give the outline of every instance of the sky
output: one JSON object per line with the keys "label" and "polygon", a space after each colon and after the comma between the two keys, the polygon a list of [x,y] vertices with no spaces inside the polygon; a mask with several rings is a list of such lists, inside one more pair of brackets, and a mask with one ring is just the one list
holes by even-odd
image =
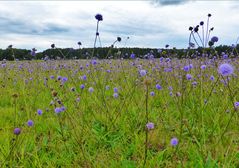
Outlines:
{"label": "sky", "polygon": [[235,43],[239,35],[239,1],[206,1],[184,0],[143,0],[139,1],[135,0],[127,1],[114,0],[70,1],[33,1],[0,1],[0,48],[5,48],[11,44],[16,48],[24,48],[28,49],[35,48],[39,51],[50,48],[50,46],[53,42],[57,47],[68,48],[78,48],[77,42],[81,41],[83,47],[93,47],[96,30],[96,22],[95,16],[98,12],[103,15],[103,21],[99,23],[99,32],[102,46],[109,46],[115,41],[118,36],[122,38],[121,42],[116,44],[117,47],[137,47],[162,48],[168,43],[170,47],[183,48],[187,48],[189,34],[188,27],[197,25],[201,20],[206,22],[208,13],[212,14],[210,20],[209,27],[214,27],[212,34],[219,37],[218,45],[223,44],[230,45]]}

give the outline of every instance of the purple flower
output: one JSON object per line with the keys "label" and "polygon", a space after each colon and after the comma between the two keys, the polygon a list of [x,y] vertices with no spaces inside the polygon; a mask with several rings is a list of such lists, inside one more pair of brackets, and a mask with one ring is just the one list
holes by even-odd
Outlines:
{"label": "purple flower", "polygon": [[134,59],[135,58],[135,54],[133,52],[130,56],[131,59]]}
{"label": "purple flower", "polygon": [[94,59],[90,62],[94,65],[98,64],[96,63],[98,62]]}
{"label": "purple flower", "polygon": [[66,107],[64,106],[61,107],[61,112],[65,111],[66,109]]}
{"label": "purple flower", "polygon": [[103,16],[100,14],[96,14],[95,17],[95,19],[99,21],[103,21]]}
{"label": "purple flower", "polygon": [[154,123],[150,122],[146,124],[147,129],[149,130],[154,129]]}
{"label": "purple flower", "polygon": [[156,88],[157,90],[161,90],[163,88],[158,84],[156,84]]}
{"label": "purple flower", "polygon": [[113,96],[114,98],[118,98],[118,93],[114,93]]}
{"label": "purple flower", "polygon": [[146,70],[140,70],[140,74],[141,76],[145,76],[147,74]]}
{"label": "purple flower", "polygon": [[155,92],[151,91],[150,94],[151,96],[155,96]]}
{"label": "purple flower", "polygon": [[113,89],[115,93],[118,93],[118,88],[114,87],[116,88]]}
{"label": "purple flower", "polygon": [[175,138],[172,138],[170,142],[173,147],[174,145],[174,147],[178,145],[178,139],[174,137]]}
{"label": "purple flower", "polygon": [[84,83],[83,85],[82,83],[80,86],[81,89],[84,89],[85,87]]}
{"label": "purple flower", "polygon": [[235,108],[238,108],[239,106],[239,102],[235,102],[234,104]]}
{"label": "purple flower", "polygon": [[38,109],[37,112],[38,115],[42,115],[43,111],[40,109]]}
{"label": "purple flower", "polygon": [[191,80],[192,79],[192,75],[188,74],[187,73],[186,78],[187,80]]}
{"label": "purple flower", "polygon": [[210,76],[210,80],[214,81],[215,77],[214,79],[214,76]]}
{"label": "purple flower", "polygon": [[91,87],[87,90],[91,93],[94,91],[93,87]]}
{"label": "purple flower", "polygon": [[61,81],[62,79],[62,82],[65,82],[69,79],[66,77],[62,77]]}
{"label": "purple flower", "polygon": [[34,122],[32,120],[28,120],[27,123],[28,126],[30,127],[34,125]]}
{"label": "purple flower", "polygon": [[211,38],[211,40],[213,43],[218,42],[218,37],[214,36]]}
{"label": "purple flower", "polygon": [[187,64],[187,66],[184,66],[183,70],[187,72],[191,69],[190,68]]}
{"label": "purple flower", "polygon": [[233,66],[227,63],[223,63],[225,64],[221,64],[218,69],[218,72],[223,76],[227,76],[233,74],[234,70]]}
{"label": "purple flower", "polygon": [[80,78],[83,80],[86,80],[87,79],[86,75],[84,75]]}
{"label": "purple flower", "polygon": [[15,128],[14,130],[14,134],[17,135],[19,135],[21,133],[21,129],[19,128]]}
{"label": "purple flower", "polygon": [[206,65],[202,65],[201,68],[203,70],[207,69],[206,68]]}
{"label": "purple flower", "polygon": [[60,114],[58,113],[62,112],[62,109],[58,107],[56,107],[54,111],[55,111],[56,114]]}

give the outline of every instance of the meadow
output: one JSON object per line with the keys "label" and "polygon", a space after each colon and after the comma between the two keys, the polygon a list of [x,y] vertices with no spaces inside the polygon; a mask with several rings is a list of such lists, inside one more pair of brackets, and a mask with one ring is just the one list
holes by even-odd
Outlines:
{"label": "meadow", "polygon": [[[210,39],[210,34],[214,28],[209,28],[209,19],[212,15],[208,13],[207,27],[202,20],[198,26],[188,28],[190,32],[188,46],[180,60],[168,47],[168,43],[164,50],[152,51],[143,56],[133,53],[117,52],[117,56],[113,58],[111,51],[116,43],[121,42],[121,37],[117,37],[104,57],[109,59],[100,59],[96,57],[97,53],[96,46],[97,38],[101,44],[99,37],[99,22],[104,19],[100,13],[95,16],[97,22],[96,33],[93,50],[88,59],[67,59],[63,52],[52,43],[51,49],[59,53],[60,57],[55,56],[37,60],[35,47],[30,53],[32,60],[18,60],[11,44],[6,51],[12,55],[1,61],[0,70],[0,167],[98,167],[114,168],[123,167],[127,168],[142,167],[152,168],[157,167],[231,167],[239,167],[239,124],[238,120],[239,96],[238,74],[239,64],[238,53],[236,47],[237,43],[223,52],[216,51],[213,44],[218,41],[218,37],[214,36]],[[198,34],[199,30],[203,30],[202,37]],[[82,42],[78,42],[80,48]],[[196,50],[196,46],[202,48]]]}
{"label": "meadow", "polygon": [[[239,60],[235,58],[215,59],[202,58],[198,59],[176,59],[164,58],[156,59],[152,58],[147,60],[137,58],[129,60],[63,60],[2,62],[0,70],[1,77],[0,105],[1,109],[0,136],[0,161],[1,167],[239,167],[239,141],[238,137],[239,127],[237,106],[239,106],[238,99],[238,66]],[[221,69],[220,64],[231,65],[233,69]]]}

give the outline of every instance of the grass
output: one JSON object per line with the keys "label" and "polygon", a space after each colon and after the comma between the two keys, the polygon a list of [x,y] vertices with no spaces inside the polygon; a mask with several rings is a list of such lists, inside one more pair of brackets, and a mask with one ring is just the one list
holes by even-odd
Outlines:
{"label": "grass", "polygon": [[[49,61],[45,62],[37,61],[7,62],[5,67],[0,67],[0,167],[126,167],[239,167],[239,141],[238,137],[239,131],[238,112],[232,105],[239,100],[238,91],[238,59],[216,60],[216,64],[211,60],[204,58],[199,60],[173,59],[169,63],[158,59],[148,60],[98,60],[96,65],[91,64],[91,60]],[[223,80],[228,80],[217,73],[217,65],[230,60],[236,70],[229,80],[229,85],[224,85]],[[187,73],[181,69],[190,62],[195,66]],[[155,124],[155,128],[151,131],[146,129],[147,120]],[[66,106],[66,110],[58,114],[54,112],[55,107]],[[173,137],[178,138],[179,143],[176,147],[171,146],[170,141]],[[113,87],[118,87],[119,93],[118,99],[113,97]],[[139,69],[147,69],[147,76],[140,77]],[[22,131],[20,135],[14,135],[13,131],[18,126]],[[60,76],[69,78],[64,84],[56,78]],[[26,122],[30,119],[34,121],[34,127],[28,127]],[[185,79],[188,73],[194,76],[192,80]],[[43,115],[37,115],[37,109],[43,109]],[[157,90],[155,84],[160,84],[163,89]],[[202,64],[207,65],[205,70],[199,69]],[[89,86],[95,88],[91,94],[88,90]],[[213,82],[209,79],[211,74],[216,78]],[[155,96],[148,95],[151,91],[155,91]],[[84,75],[88,76],[85,81],[80,78]],[[165,72],[167,68],[172,68],[172,72]],[[85,89],[80,89],[81,84],[85,84]],[[197,82],[196,86],[191,85],[193,81]],[[149,110],[146,115],[146,105]],[[145,157],[145,150],[147,150],[147,157]],[[108,91],[105,87],[110,86]],[[172,86],[172,91],[168,88]],[[146,143],[146,133],[148,138]],[[53,75],[54,79],[49,78]]]}

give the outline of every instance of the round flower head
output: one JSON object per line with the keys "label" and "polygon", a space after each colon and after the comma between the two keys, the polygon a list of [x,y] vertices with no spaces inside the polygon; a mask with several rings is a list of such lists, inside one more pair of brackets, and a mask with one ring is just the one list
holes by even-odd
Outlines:
{"label": "round flower head", "polygon": [[91,87],[87,90],[91,93],[94,91],[93,87]]}
{"label": "round flower head", "polygon": [[235,102],[234,104],[235,108],[238,108],[239,106],[239,102]]}
{"label": "round flower head", "polygon": [[214,36],[211,38],[211,41],[215,43],[216,42],[218,42],[218,37]]}
{"label": "round flower head", "polygon": [[86,80],[87,78],[86,74],[85,76],[84,74],[81,78],[82,80]]}
{"label": "round flower head", "polygon": [[62,112],[62,109],[58,107],[56,107],[54,111],[55,111],[56,114],[60,114],[58,113]]}
{"label": "round flower head", "polygon": [[34,122],[32,120],[28,120],[27,123],[28,126],[30,127],[34,125]]}
{"label": "round flower head", "polygon": [[155,92],[151,91],[150,94],[151,96],[155,96]]}
{"label": "round flower head", "polygon": [[84,83],[83,85],[82,83],[80,86],[81,89],[84,89],[85,87]]}
{"label": "round flower head", "polygon": [[111,87],[107,85],[105,88],[107,90],[111,89],[109,88]]}
{"label": "round flower head", "polygon": [[117,41],[120,42],[121,42],[121,37],[117,37]]}
{"label": "round flower head", "polygon": [[227,63],[224,63],[220,65],[218,69],[219,74],[221,74],[223,76],[227,76],[233,74],[234,70],[233,66]]}
{"label": "round flower head", "polygon": [[114,98],[118,98],[118,93],[114,93],[113,96]]}
{"label": "round flower head", "polygon": [[172,138],[170,142],[173,147],[174,145],[174,147],[178,145],[178,139],[176,138]]}
{"label": "round flower head", "polygon": [[210,80],[213,81],[214,81],[215,77],[214,76],[210,76]]}
{"label": "round flower head", "polygon": [[147,74],[146,70],[140,70],[140,74],[141,76],[145,76]]}
{"label": "round flower head", "polygon": [[114,87],[116,88],[113,89],[115,93],[118,93],[118,88]]}
{"label": "round flower head", "polygon": [[99,21],[103,21],[103,16],[100,14],[96,14],[95,17],[95,19]]}
{"label": "round flower head", "polygon": [[202,65],[201,68],[203,70],[207,69],[206,68],[206,65]]}
{"label": "round flower head", "polygon": [[154,123],[150,122],[146,124],[147,129],[149,130],[154,129]]}
{"label": "round flower head", "polygon": [[55,48],[55,44],[51,44],[51,48],[54,49]]}
{"label": "round flower head", "polygon": [[134,59],[135,58],[135,54],[133,52],[130,56],[131,59]]}
{"label": "round flower head", "polygon": [[187,66],[184,66],[183,70],[187,72],[191,69],[190,68],[187,64]]}
{"label": "round flower head", "polygon": [[41,109],[38,109],[37,112],[38,115],[42,115],[42,113],[43,113]]}
{"label": "round flower head", "polygon": [[157,88],[155,89],[161,90],[163,88],[158,84],[157,83],[155,87]]}
{"label": "round flower head", "polygon": [[203,26],[204,24],[203,20],[202,22],[201,20],[200,25]]}
{"label": "round flower head", "polygon": [[187,80],[191,80],[192,78],[193,77],[189,74],[187,74],[186,77]]}
{"label": "round flower head", "polygon": [[19,135],[21,133],[21,129],[19,128],[15,128],[14,130],[14,134],[17,135]]}

